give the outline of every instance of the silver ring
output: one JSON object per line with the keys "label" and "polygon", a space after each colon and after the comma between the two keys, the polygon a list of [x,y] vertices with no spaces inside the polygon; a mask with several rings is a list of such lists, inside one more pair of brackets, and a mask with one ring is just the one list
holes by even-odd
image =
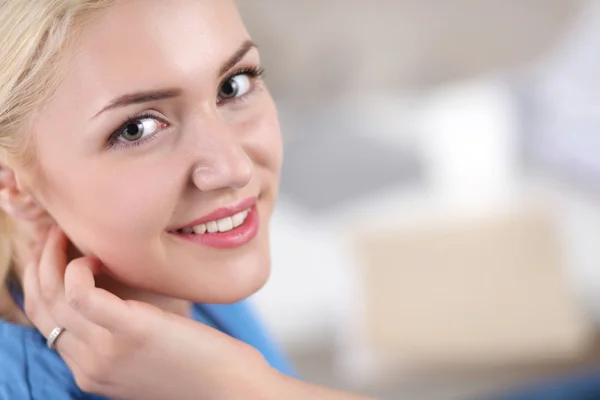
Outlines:
{"label": "silver ring", "polygon": [[60,336],[66,329],[65,328],[61,326],[57,326],[52,330],[47,339],[47,344],[48,348],[53,349],[57,348],[56,347],[56,342],[57,340]]}

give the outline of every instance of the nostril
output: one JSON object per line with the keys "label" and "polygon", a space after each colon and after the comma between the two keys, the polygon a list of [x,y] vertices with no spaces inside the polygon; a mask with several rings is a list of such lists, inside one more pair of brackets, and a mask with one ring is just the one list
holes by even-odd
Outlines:
{"label": "nostril", "polygon": [[233,188],[238,189],[247,186],[250,182],[255,172],[255,167],[251,158],[237,145],[219,152],[215,151],[210,157],[206,157],[197,164],[193,169],[191,179],[194,185],[202,191],[209,191],[227,188]]}

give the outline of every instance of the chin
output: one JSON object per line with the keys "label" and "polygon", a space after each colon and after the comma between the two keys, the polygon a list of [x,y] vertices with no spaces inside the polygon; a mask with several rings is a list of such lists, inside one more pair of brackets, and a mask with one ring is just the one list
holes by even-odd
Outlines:
{"label": "chin", "polygon": [[[244,300],[258,292],[267,282],[270,274],[270,266],[261,267],[259,271],[255,274],[246,278],[233,280],[228,282],[223,290],[217,293],[211,294],[210,303],[219,304],[229,304],[238,302]],[[196,302],[203,302],[202,299]]]}
{"label": "chin", "polygon": [[182,277],[183,281],[176,284],[171,296],[198,303],[221,304],[229,304],[241,301],[253,295],[265,285],[270,275],[270,254],[266,252],[254,252],[238,259],[224,260],[208,269],[199,270],[197,265],[193,266],[196,273],[188,275]]}

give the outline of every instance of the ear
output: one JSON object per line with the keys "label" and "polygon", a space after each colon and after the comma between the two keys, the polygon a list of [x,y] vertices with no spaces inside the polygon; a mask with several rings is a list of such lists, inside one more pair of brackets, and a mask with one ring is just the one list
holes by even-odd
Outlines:
{"label": "ear", "polygon": [[45,210],[30,193],[22,189],[18,183],[14,169],[0,163],[0,208],[10,216],[15,219],[19,219],[31,221],[39,218],[46,213]]}

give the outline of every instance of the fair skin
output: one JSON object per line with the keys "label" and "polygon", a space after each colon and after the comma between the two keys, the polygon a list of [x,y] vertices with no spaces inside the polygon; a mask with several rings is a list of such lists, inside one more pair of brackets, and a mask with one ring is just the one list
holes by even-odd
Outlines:
{"label": "fair skin", "polygon": [[[281,159],[281,141],[275,106],[260,80],[246,74],[239,78],[251,82],[251,88],[228,100],[218,97],[222,83],[239,70],[260,68],[259,50],[246,45],[249,38],[232,1],[209,1],[147,2],[138,0],[121,2],[99,15],[82,30],[64,67],[64,78],[56,94],[36,116],[33,125],[39,177],[26,170],[19,175],[21,185],[60,226],[83,254],[94,254],[100,258],[113,279],[102,284],[128,298],[140,298],[149,303],[170,303],[173,298],[212,303],[231,303],[247,297],[263,285],[269,275],[268,222],[276,197]],[[260,218],[260,233],[251,243],[229,251],[191,244],[170,233],[172,229],[193,221],[221,207],[229,206],[250,197],[258,197],[257,207]],[[109,149],[110,136],[130,118],[150,114],[144,123],[160,125],[146,130],[148,134],[138,141],[127,141],[122,134]],[[130,93],[171,92],[168,97],[103,110],[115,100]],[[239,51],[243,51],[243,56],[234,66],[226,63]],[[171,304],[177,311],[185,308],[180,304]]]}
{"label": "fair skin", "polygon": [[[31,118],[36,168],[7,165],[0,171],[0,205],[15,219],[24,244],[16,251],[26,295],[26,310],[30,319],[45,336],[59,323],[68,329],[58,340],[58,348],[82,389],[122,399],[215,399],[350,399],[359,397],[317,387],[283,376],[269,367],[255,349],[188,318],[190,302],[229,303],[247,298],[264,284],[269,274],[268,221],[276,198],[281,160],[281,140],[274,103],[256,72],[260,68],[259,51],[253,46],[232,0],[124,0],[98,15],[81,30],[61,66],[63,78],[53,98]],[[221,207],[226,207],[249,198],[256,198],[259,232],[246,243],[225,249],[184,241],[175,230]],[[109,105],[131,93],[146,94],[127,104]],[[232,95],[232,83],[238,90]]]}

